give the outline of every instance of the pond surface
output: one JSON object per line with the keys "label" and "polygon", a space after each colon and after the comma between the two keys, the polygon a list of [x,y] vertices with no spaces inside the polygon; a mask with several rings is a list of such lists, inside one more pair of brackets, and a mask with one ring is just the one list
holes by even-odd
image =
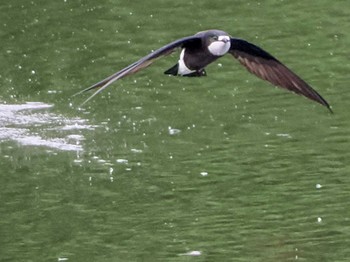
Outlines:
{"label": "pond surface", "polygon": [[[349,62],[350,1],[307,1],[169,1],[154,0],[145,2],[106,0],[98,1],[80,0],[72,1],[16,0],[0,3],[1,70],[0,123],[0,261],[348,261],[350,254],[350,180]],[[332,105],[333,115],[326,108],[299,96],[275,88],[250,74],[230,56],[224,57],[207,68],[208,77],[194,78],[169,77],[162,74],[178,60],[178,53],[167,57],[135,75],[117,82],[79,109],[79,105],[90,95],[71,96],[77,92],[102,79],[170,41],[210,28],[218,28],[259,45],[281,60],[313,86]]]}

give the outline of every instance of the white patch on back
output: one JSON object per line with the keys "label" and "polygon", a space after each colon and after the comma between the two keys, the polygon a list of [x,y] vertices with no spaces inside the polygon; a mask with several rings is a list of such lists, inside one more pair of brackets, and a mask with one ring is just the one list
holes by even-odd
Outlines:
{"label": "white patch on back", "polygon": [[[212,42],[208,47],[208,49],[210,52],[212,54],[216,56],[222,56],[228,52],[230,48],[230,37],[228,36],[219,36],[217,41]],[[222,41],[222,40],[226,40],[227,42]]]}
{"label": "white patch on back", "polygon": [[178,61],[179,66],[178,69],[178,74],[181,75],[185,75],[190,74],[194,72],[195,72],[195,70],[191,70],[185,65],[184,60],[185,48],[183,48],[180,54],[180,59]]}

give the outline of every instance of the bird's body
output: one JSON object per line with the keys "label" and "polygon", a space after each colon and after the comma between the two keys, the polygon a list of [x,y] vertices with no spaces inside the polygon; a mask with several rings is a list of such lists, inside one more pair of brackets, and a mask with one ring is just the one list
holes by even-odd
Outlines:
{"label": "bird's body", "polygon": [[180,56],[178,63],[173,67],[166,71],[165,70],[165,74],[185,76],[205,76],[206,74],[204,68],[211,63],[228,52],[230,48],[230,38],[225,32],[221,31],[215,30],[216,33],[220,34],[215,41],[210,42],[209,37],[208,39],[205,32],[200,32],[195,35],[202,38],[202,40],[192,44],[187,47],[183,47]]}
{"label": "bird's body", "polygon": [[80,92],[78,94],[92,89],[99,88],[94,94],[87,99],[84,103],[100,92],[114,82],[126,76],[137,72],[143,68],[147,67],[157,59],[173,52],[175,48],[181,48],[180,57],[177,64],[164,72],[166,74],[184,76],[206,76],[205,67],[219,58],[228,53],[234,57],[252,73],[261,78],[268,81],[274,85],[287,89],[317,102],[325,106],[331,111],[329,104],[310,86],[298,76],[274,57],[259,47],[242,39],[230,37],[226,32],[219,30],[206,30],[198,33],[192,36],[185,37],[177,40],[166,45],[144,57],[107,78]]}

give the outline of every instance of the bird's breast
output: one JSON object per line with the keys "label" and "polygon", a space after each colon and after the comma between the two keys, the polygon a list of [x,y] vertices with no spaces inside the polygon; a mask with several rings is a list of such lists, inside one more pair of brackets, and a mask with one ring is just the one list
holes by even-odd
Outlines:
{"label": "bird's breast", "polygon": [[214,42],[212,42],[208,47],[208,49],[211,54],[215,56],[222,56],[226,54],[229,50],[230,48],[230,42],[216,41]]}

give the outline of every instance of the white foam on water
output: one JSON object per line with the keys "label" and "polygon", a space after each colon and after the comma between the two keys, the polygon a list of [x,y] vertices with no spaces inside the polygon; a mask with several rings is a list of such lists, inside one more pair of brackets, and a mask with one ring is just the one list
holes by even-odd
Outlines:
{"label": "white foam on water", "polygon": [[202,255],[202,252],[197,250],[193,250],[195,251],[190,251],[186,253],[182,253],[178,255],[182,256],[198,256]]}
{"label": "white foam on water", "polygon": [[41,146],[66,151],[82,151],[83,149],[81,141],[85,140],[84,136],[78,131],[85,130],[94,130],[96,126],[89,125],[87,119],[75,118],[68,118],[62,115],[51,112],[53,107],[53,105],[37,102],[28,102],[24,104],[0,104],[0,142],[7,141],[14,141],[21,145],[28,146]]}

